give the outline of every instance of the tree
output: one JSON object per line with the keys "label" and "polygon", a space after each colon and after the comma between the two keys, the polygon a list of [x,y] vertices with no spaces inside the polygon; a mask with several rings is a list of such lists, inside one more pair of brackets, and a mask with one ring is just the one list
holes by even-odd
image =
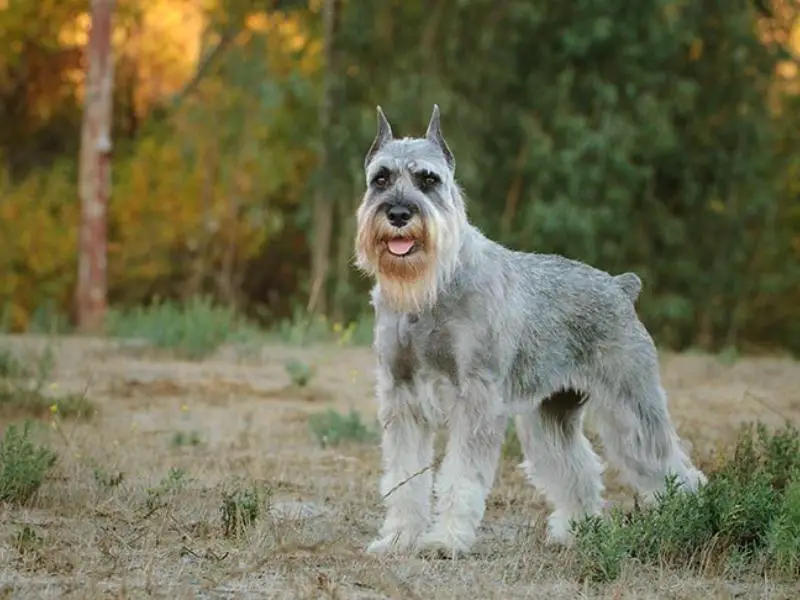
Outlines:
{"label": "tree", "polygon": [[332,172],[330,168],[331,158],[331,134],[332,92],[334,73],[334,48],[336,9],[337,0],[323,0],[323,86],[318,118],[320,130],[319,139],[320,143],[318,177],[313,203],[313,227],[311,274],[311,286],[307,308],[309,312],[325,313],[327,308],[326,287],[330,265],[330,259],[334,211],[333,200],[327,187]]}
{"label": "tree", "polygon": [[115,0],[91,0],[91,27],[87,48],[87,70],[85,102],[82,128],[79,173],[79,192],[81,207],[76,304],[77,325],[82,331],[97,332],[102,328],[105,317],[107,297],[107,212],[111,186],[110,170],[112,145],[111,131],[113,81],[113,54],[111,50],[111,26]]}

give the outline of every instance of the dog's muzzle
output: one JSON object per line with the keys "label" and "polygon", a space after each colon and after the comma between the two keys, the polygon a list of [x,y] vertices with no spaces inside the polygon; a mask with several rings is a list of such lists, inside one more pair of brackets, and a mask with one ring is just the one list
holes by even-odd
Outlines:
{"label": "dog's muzzle", "polygon": [[411,224],[415,211],[413,206],[405,202],[393,202],[386,205],[384,210],[386,219],[391,227],[397,231],[395,235],[386,240],[387,248],[389,253],[397,257],[402,257],[407,256],[413,253],[417,246],[417,242],[413,235],[409,235],[409,230],[405,229]]}
{"label": "dog's muzzle", "polygon": [[411,219],[413,215],[411,208],[404,204],[394,204],[387,206],[386,217],[392,226],[399,229],[405,227]]}

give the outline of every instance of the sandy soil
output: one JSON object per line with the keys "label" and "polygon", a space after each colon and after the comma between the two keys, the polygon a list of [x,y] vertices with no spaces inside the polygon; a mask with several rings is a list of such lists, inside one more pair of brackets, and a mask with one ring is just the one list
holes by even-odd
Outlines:
{"label": "sandy soil", "polygon": [[[503,462],[473,557],[452,561],[416,559],[375,559],[362,551],[376,532],[382,514],[377,491],[379,452],[375,444],[321,448],[309,433],[308,416],[329,406],[362,411],[368,421],[375,417],[370,349],[264,347],[257,351],[227,348],[200,364],[178,361],[165,354],[143,353],[102,339],[7,337],[0,342],[24,354],[49,346],[56,352],[55,391],[86,389],[100,411],[90,423],[64,422],[61,433],[43,426],[41,434],[61,458],[33,503],[22,510],[0,506],[0,598],[417,598],[421,599],[602,598],[800,598],[800,587],[768,581],[734,581],[708,575],[635,568],[609,586],[584,585],[569,573],[570,553],[543,547],[544,506],[511,460]],[[704,355],[668,355],[663,357],[663,377],[676,423],[700,463],[711,460],[716,449],[731,440],[739,423],[755,419],[779,426],[786,418],[800,423],[800,363],[774,358],[744,359],[731,366]],[[269,495],[269,509],[242,538],[224,537],[220,513],[224,491],[256,483]],[[318,370],[309,391],[292,392],[284,365],[291,356],[316,363]],[[152,491],[171,469],[184,469],[187,481],[154,499]],[[27,525],[41,540],[36,550],[20,553],[12,540]],[[625,502],[631,498],[610,473],[607,478],[610,499]],[[177,446],[173,441],[177,432],[196,432],[202,443]],[[110,486],[97,481],[120,472],[125,476],[120,485]]]}

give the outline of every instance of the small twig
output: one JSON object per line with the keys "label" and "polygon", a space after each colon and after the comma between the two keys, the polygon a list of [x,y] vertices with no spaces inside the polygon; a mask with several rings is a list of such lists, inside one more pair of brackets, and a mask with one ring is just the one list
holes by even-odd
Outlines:
{"label": "small twig", "polygon": [[743,395],[744,398],[749,398],[772,412],[783,419],[787,422],[792,422],[793,420],[788,416],[783,413],[760,398],[750,390],[746,389]]}
{"label": "small twig", "polygon": [[171,103],[173,109],[177,108],[183,101],[187,97],[196,89],[204,78],[208,73],[211,67],[235,39],[241,31],[241,28],[237,26],[231,26],[222,34],[220,39],[216,46],[207,53],[202,59],[191,80],[172,98]]}
{"label": "small twig", "polygon": [[398,483],[385,494],[381,497],[383,501],[400,488],[408,483],[413,479],[423,474],[429,470],[433,469],[437,469],[441,461],[440,459],[436,459],[429,465],[417,471]]}
{"label": "small twig", "polygon": [[163,508],[167,507],[167,503],[162,503],[152,507],[149,511],[139,518],[138,521],[140,522],[144,521],[148,519],[157,512]]}

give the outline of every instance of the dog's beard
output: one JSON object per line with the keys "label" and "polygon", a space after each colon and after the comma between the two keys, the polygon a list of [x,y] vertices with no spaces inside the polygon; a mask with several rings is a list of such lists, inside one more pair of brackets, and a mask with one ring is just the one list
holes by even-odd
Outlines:
{"label": "dog's beard", "polygon": [[380,296],[390,307],[399,312],[420,312],[435,301],[437,289],[436,257],[436,246],[424,221],[416,216],[406,228],[398,229],[390,226],[382,216],[373,214],[359,214],[359,224],[356,242],[357,266],[363,271],[376,278],[380,286]]}

